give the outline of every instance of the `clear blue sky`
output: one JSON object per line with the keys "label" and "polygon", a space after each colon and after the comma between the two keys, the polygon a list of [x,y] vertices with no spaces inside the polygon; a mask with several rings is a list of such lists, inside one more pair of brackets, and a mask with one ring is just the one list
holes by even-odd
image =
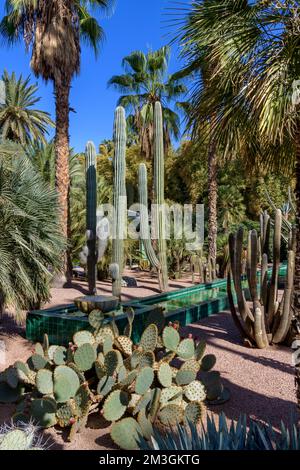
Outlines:
{"label": "clear blue sky", "polygon": [[[71,123],[70,127],[71,145],[78,151],[83,151],[86,140],[93,140],[97,146],[101,140],[112,137],[113,113],[119,94],[112,89],[107,89],[107,82],[112,75],[121,73],[121,59],[134,50],[140,49],[146,52],[148,47],[156,49],[165,44],[169,41],[171,28],[165,23],[168,21],[167,8],[174,4],[173,0],[153,0],[149,2],[145,0],[116,0],[116,7],[114,15],[108,19],[102,17],[101,22],[107,36],[97,61],[90,49],[83,47],[82,53],[81,72],[79,76],[74,78],[71,95],[70,106],[76,110],[76,114],[72,113],[70,117]],[[14,71],[25,76],[31,73],[29,63],[31,55],[26,54],[22,43],[9,49],[1,44],[0,49],[0,71],[6,68],[9,72]],[[49,112],[54,118],[54,100],[51,82],[47,86],[39,79],[41,101],[38,107]],[[177,50],[173,47],[171,61],[171,72],[178,69]],[[4,0],[0,0],[1,7],[0,11],[2,17],[4,8]],[[180,0],[182,2],[190,3],[189,0]],[[32,74],[32,80],[36,83],[36,79]]]}

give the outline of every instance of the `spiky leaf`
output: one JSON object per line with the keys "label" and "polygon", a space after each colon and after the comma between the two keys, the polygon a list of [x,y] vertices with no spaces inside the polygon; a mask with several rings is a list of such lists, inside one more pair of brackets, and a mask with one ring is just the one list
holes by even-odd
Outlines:
{"label": "spiky leaf", "polygon": [[62,365],[66,363],[67,355],[67,350],[66,348],[62,346],[57,346],[53,354],[53,360],[54,362],[57,366]]}
{"label": "spiky leaf", "polygon": [[140,347],[145,351],[154,351],[156,347],[158,335],[158,330],[156,325],[152,324],[151,323],[144,331],[142,335],[140,343]]}
{"label": "spiky leaf", "polygon": [[195,351],[194,341],[191,339],[183,339],[185,340],[181,341],[177,349],[177,355],[182,359],[186,360],[191,359],[194,357]]}
{"label": "spiky leaf", "polygon": [[206,397],[206,394],[204,385],[199,381],[195,380],[188,385],[184,388],[184,394],[186,398],[190,401],[198,401],[196,402],[204,401]]}
{"label": "spiky leaf", "polygon": [[78,389],[79,389],[80,383],[78,376],[74,370],[67,366],[62,365],[57,367],[54,371],[54,396],[58,403],[62,403],[67,401],[71,398],[74,397]]}
{"label": "spiky leaf", "polygon": [[41,369],[37,372],[36,379],[36,385],[37,389],[41,394],[45,395],[49,395],[53,393],[53,386],[54,388],[53,381],[53,375],[51,371],[46,369]]}
{"label": "spiky leaf", "polygon": [[56,406],[55,401],[49,398],[45,397],[46,398],[36,399],[32,401],[31,408],[31,414],[35,421],[42,427],[46,428],[54,426],[57,422],[55,412],[56,414]]}
{"label": "spiky leaf", "polygon": [[163,339],[163,343],[166,349],[172,351],[177,351],[178,346],[180,342],[180,337],[178,332],[172,327],[167,326],[169,327],[164,328],[162,337]]}
{"label": "spiky leaf", "polygon": [[176,381],[177,385],[181,386],[183,385],[187,385],[194,381],[196,378],[196,374],[194,371],[190,370],[181,370],[183,369],[179,370],[176,376]]}
{"label": "spiky leaf", "polygon": [[127,450],[137,450],[139,445],[137,444],[139,435],[142,435],[142,431],[139,425],[135,419],[131,418],[125,418],[120,421],[113,423],[111,430],[111,437],[114,442],[122,449]]}
{"label": "spiky leaf", "polygon": [[129,398],[127,393],[123,391],[119,390],[115,390],[107,397],[104,403],[103,408],[103,414],[104,418],[108,421],[116,421],[120,419],[124,414],[126,410],[129,403]]}
{"label": "spiky leaf", "polygon": [[73,337],[73,342],[78,346],[80,346],[87,343],[92,344],[94,343],[95,339],[94,340],[94,336],[90,331],[84,330],[83,330],[75,333]]}
{"label": "spiky leaf", "polygon": [[91,344],[82,344],[75,352],[74,357],[74,361],[80,371],[87,371],[91,369],[96,359],[96,352],[94,348]]}
{"label": "spiky leaf", "polygon": [[174,426],[179,423],[183,421],[184,414],[184,410],[182,406],[175,404],[170,404],[161,409],[158,415],[159,420],[163,425],[168,426]]}
{"label": "spiky leaf", "polygon": [[163,387],[170,387],[172,384],[172,370],[168,363],[164,362],[160,364],[157,375],[160,383]]}
{"label": "spiky leaf", "polygon": [[153,382],[154,378],[154,373],[152,368],[148,367],[144,367],[138,374],[136,380],[135,388],[135,392],[140,395],[143,395],[151,386]]}

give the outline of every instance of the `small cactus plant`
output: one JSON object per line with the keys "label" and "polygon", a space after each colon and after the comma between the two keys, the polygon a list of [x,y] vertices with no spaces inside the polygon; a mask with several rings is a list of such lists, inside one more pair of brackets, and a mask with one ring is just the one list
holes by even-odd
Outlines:
{"label": "small cactus plant", "polygon": [[22,451],[27,450],[45,450],[48,448],[47,443],[44,439],[39,433],[39,428],[31,422],[27,423],[17,422],[19,423],[14,423],[6,424],[2,425],[0,429],[0,450],[13,451],[20,450]]}

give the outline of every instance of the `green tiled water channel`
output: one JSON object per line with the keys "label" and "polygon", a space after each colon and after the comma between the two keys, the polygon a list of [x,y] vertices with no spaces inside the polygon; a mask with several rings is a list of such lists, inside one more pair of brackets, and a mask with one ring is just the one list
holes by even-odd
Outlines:
{"label": "green tiled water channel", "polygon": [[200,290],[190,293],[188,292],[173,299],[158,301],[153,299],[152,301],[147,301],[143,302],[144,305],[153,305],[153,301],[154,300],[158,305],[164,308],[167,313],[169,313],[180,308],[187,308],[191,306],[199,304],[203,302],[215,299],[223,295],[226,290],[225,286],[222,288],[218,287],[214,288],[215,287],[204,290]]}
{"label": "green tiled water channel", "polygon": [[[209,284],[196,286],[162,294],[126,302],[122,303],[122,308],[131,307],[135,309],[135,319],[133,327],[133,338],[136,343],[138,341],[143,330],[148,314],[159,306],[164,307],[167,321],[179,321],[183,326],[190,323],[194,322],[228,308],[228,303],[226,291],[226,281],[222,280]],[[89,324],[86,316],[80,312],[73,304],[62,307],[28,312],[26,323],[26,337],[32,341],[41,341],[44,333],[48,333],[50,343],[66,345],[72,338],[74,333],[82,329],[89,329]],[[121,313],[116,320],[118,327],[122,332],[127,322],[126,315]],[[108,317],[107,322],[111,321]]]}
{"label": "green tiled water channel", "polygon": [[[149,313],[158,307],[164,307],[167,321],[179,321],[182,326],[198,321],[213,314],[216,314],[229,308],[226,287],[226,280],[219,280],[209,284],[203,284],[166,293],[129,301],[122,304],[122,308],[131,307],[135,309],[135,319],[133,327],[133,341],[138,342],[145,325]],[[67,345],[72,338],[74,333],[82,329],[90,329],[87,317],[83,314],[72,304],[62,307],[29,312],[28,311],[26,323],[26,337],[32,341],[41,341],[44,333],[48,333],[50,343],[55,344]],[[121,333],[127,323],[127,319],[126,315],[121,313],[116,321]],[[284,280],[284,276],[286,271],[286,266],[282,266],[280,270],[280,283]],[[248,287],[246,281],[244,287]],[[108,317],[107,322],[111,321]]]}

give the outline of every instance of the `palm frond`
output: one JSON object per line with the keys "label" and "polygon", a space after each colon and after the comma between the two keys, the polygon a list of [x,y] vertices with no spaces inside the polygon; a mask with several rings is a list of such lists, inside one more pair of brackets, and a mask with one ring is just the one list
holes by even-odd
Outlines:
{"label": "palm frond", "polygon": [[0,107],[0,132],[4,139],[9,139],[24,145],[32,144],[34,142],[46,142],[45,137],[48,133],[49,126],[54,127],[54,124],[50,117],[49,113],[32,108],[41,99],[35,95],[39,87],[30,84],[30,76],[25,79],[21,76],[17,79],[13,72],[10,76],[5,70],[2,77],[5,90],[5,98],[4,102]]}

